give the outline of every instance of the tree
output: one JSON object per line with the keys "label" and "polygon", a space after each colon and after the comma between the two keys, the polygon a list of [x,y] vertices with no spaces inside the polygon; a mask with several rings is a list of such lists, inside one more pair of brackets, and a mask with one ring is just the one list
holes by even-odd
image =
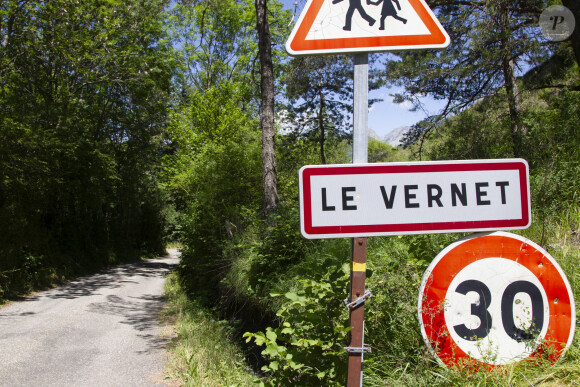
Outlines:
{"label": "tree", "polygon": [[165,1],[155,0],[144,4],[138,1],[116,2],[66,0],[36,1],[9,0],[0,4],[0,144],[0,254],[7,259],[1,261],[16,268],[31,257],[46,259],[46,266],[60,267],[65,261],[69,268],[97,267],[116,257],[132,256],[162,248],[163,219],[161,194],[155,180],[160,145],[158,141],[165,125],[173,64],[163,25]]}
{"label": "tree", "polygon": [[399,54],[400,60],[387,61],[385,75],[386,79],[405,88],[404,92],[398,96],[398,101],[409,100],[419,105],[419,98],[427,93],[437,99],[448,100],[440,114],[431,117],[422,124],[415,127],[415,138],[423,138],[444,118],[460,111],[483,97],[494,93],[503,87],[508,101],[512,142],[512,152],[516,156],[521,154],[521,138],[526,132],[526,128],[521,121],[521,110],[520,95],[515,75],[517,70],[539,62],[549,54],[549,47],[543,45],[537,21],[537,17],[546,3],[542,0],[437,0],[431,4],[451,38],[451,44],[447,49],[440,51],[425,51]]}
{"label": "tree", "polygon": [[[353,65],[351,56],[311,56],[294,58],[288,62],[283,79],[285,87],[285,95],[289,102],[284,105],[288,115],[285,119],[288,123],[292,137],[304,137],[318,143],[321,163],[326,165],[325,144],[328,139],[343,139],[352,134]],[[370,90],[378,88],[375,71],[372,71],[369,86]],[[378,100],[370,99],[369,106]]]}
{"label": "tree", "polygon": [[571,35],[570,40],[575,56],[576,62],[578,66],[580,72],[580,28],[577,26],[580,22],[580,2],[573,0],[562,0],[562,4],[571,10],[575,18],[576,26]]}
{"label": "tree", "polygon": [[272,60],[272,42],[270,34],[268,15],[267,0],[255,0],[256,18],[256,27],[258,35],[258,42],[261,80],[260,84],[261,90],[261,117],[262,141],[262,159],[263,181],[264,214],[269,221],[270,225],[274,225],[272,218],[278,211],[278,201],[275,148],[274,103],[274,68]]}
{"label": "tree", "polygon": [[286,87],[285,94],[288,99],[286,106],[288,114],[286,118],[292,128],[291,136],[296,137],[304,136],[319,144],[320,162],[326,165],[326,159],[324,147],[328,137],[343,138],[350,130],[350,120],[352,109],[353,74],[350,56],[331,56],[303,57],[294,58],[289,62],[283,81]]}
{"label": "tree", "polygon": [[181,76],[183,85],[186,93],[207,90],[212,87],[217,87],[226,82],[238,82],[249,90],[253,87],[252,73],[256,54],[255,31],[255,11],[253,5],[248,1],[222,0],[204,0],[196,2],[183,1],[176,4],[171,11],[170,25],[174,42],[179,51],[183,68]]}

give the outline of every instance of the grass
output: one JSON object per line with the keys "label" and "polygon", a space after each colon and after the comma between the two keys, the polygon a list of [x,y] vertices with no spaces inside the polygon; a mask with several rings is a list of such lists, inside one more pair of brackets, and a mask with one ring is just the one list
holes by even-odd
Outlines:
{"label": "grass", "polygon": [[[369,280],[369,286],[376,286],[376,295],[369,304],[369,312],[365,310],[369,342],[374,340],[372,353],[368,357],[364,382],[365,386],[561,386],[580,386],[580,327],[577,322],[574,340],[564,356],[554,365],[549,363],[534,365],[525,362],[496,368],[491,371],[474,371],[466,367],[445,367],[436,362],[430,355],[414,342],[417,338],[415,312],[405,311],[405,307],[417,302],[413,282],[415,277],[422,274],[423,267],[414,267],[408,257],[397,265],[397,257],[405,257],[405,244],[415,247],[414,256],[430,256],[430,248],[436,250],[445,237],[439,236],[376,239],[371,243],[369,262],[375,268],[375,276]],[[547,220],[545,225],[536,223],[529,229],[517,232],[534,241],[543,239],[541,243],[560,265],[568,278],[575,297],[577,315],[580,308],[580,240],[578,233],[580,213],[577,205],[558,217]]]}
{"label": "grass", "polygon": [[175,338],[169,348],[169,353],[166,368],[166,379],[179,385],[200,387],[227,386],[246,386],[253,385],[254,376],[251,370],[246,364],[241,350],[234,342],[232,329],[226,321],[215,319],[211,311],[190,300],[181,285],[178,271],[168,276],[165,286],[165,292],[168,299],[168,306],[164,313],[164,318],[169,324]]}

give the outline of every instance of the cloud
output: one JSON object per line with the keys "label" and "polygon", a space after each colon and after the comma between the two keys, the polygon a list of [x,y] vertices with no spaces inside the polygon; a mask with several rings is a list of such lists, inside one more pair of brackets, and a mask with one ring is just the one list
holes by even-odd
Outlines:
{"label": "cloud", "polygon": [[407,100],[406,100],[401,103],[395,105],[401,109],[408,110],[412,108],[413,106],[412,102]]}

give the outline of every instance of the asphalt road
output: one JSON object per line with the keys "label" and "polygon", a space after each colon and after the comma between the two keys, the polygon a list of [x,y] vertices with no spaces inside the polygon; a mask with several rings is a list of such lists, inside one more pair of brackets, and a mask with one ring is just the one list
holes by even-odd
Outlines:
{"label": "asphalt road", "polygon": [[163,305],[162,293],[165,277],[179,261],[178,252],[172,250],[169,256],[111,268],[94,275],[80,278],[61,287],[37,294],[23,301],[12,304],[0,309],[0,386],[143,386],[158,385],[163,382],[162,374],[165,361],[164,349],[168,340],[162,333],[158,321],[158,314]]}

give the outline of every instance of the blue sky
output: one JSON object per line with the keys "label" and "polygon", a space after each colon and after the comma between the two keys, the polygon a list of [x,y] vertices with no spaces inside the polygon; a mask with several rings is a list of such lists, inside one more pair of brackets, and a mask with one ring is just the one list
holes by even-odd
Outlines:
{"label": "blue sky", "polygon": [[426,111],[410,111],[411,103],[407,102],[399,104],[393,103],[393,98],[389,94],[396,93],[396,89],[383,88],[369,93],[369,98],[380,98],[384,100],[373,105],[369,113],[369,127],[377,133],[382,136],[394,129],[403,126],[410,126],[426,117],[427,114],[436,114],[445,104],[440,101],[436,101],[429,97],[423,98],[422,101],[425,106]]}
{"label": "blue sky", "polygon": [[[419,111],[413,112],[409,110],[411,103],[393,104],[393,97],[389,95],[395,93],[397,89],[387,87],[369,92],[369,98],[380,98],[384,100],[374,104],[369,112],[369,127],[379,135],[384,136],[392,130],[402,126],[410,126],[426,117],[426,113],[435,114],[443,106],[443,102],[439,101],[435,101],[431,98],[425,98],[421,101],[425,104],[426,111]],[[295,15],[293,23],[297,20],[307,0],[298,0],[297,14]],[[294,0],[281,0],[286,9],[294,10]],[[376,54],[382,56],[389,55],[386,53]]]}

